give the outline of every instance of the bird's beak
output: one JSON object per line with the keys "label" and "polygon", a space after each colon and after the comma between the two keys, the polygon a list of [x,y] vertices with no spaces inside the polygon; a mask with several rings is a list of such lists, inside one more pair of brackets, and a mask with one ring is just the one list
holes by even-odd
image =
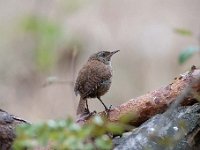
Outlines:
{"label": "bird's beak", "polygon": [[121,50],[118,50],[111,52],[110,55],[111,56],[120,51]]}

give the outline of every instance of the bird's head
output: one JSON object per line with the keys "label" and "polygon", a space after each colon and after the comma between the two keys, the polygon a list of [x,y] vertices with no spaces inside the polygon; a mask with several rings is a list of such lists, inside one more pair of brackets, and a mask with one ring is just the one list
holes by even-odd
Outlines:
{"label": "bird's head", "polygon": [[114,54],[120,51],[121,50],[117,50],[112,52],[106,51],[101,51],[94,54],[90,57],[88,61],[93,60],[97,60],[103,62],[105,64],[110,64],[111,58]]}

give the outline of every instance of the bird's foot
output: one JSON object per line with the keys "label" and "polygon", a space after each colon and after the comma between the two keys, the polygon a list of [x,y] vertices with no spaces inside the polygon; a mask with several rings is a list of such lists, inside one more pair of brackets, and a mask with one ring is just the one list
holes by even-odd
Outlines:
{"label": "bird's foot", "polygon": [[85,108],[84,113],[85,114],[89,114],[90,112],[88,108]]}
{"label": "bird's foot", "polygon": [[84,121],[89,120],[87,119],[96,114],[96,111],[90,112],[89,109],[85,109],[84,113],[79,115],[76,121],[77,123],[86,122]]}
{"label": "bird's foot", "polygon": [[87,119],[96,114],[98,112],[94,111],[93,112],[89,112],[87,115],[87,118],[85,119]]}
{"label": "bird's foot", "polygon": [[110,105],[109,108],[105,107],[106,115],[109,116],[109,112],[111,111],[112,105]]}

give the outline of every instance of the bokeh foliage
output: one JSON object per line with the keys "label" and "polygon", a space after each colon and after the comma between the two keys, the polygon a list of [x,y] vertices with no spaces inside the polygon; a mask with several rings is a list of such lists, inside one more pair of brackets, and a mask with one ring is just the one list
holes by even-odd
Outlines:
{"label": "bokeh foliage", "polygon": [[81,149],[87,150],[100,149],[112,149],[112,143],[111,138],[106,134],[109,133],[116,134],[120,134],[125,130],[125,125],[121,123],[110,123],[98,116],[95,116],[90,123],[81,126],[73,121],[72,119],[62,120],[51,120],[46,123],[42,123],[30,125],[20,125],[17,129],[17,137],[14,144],[14,149],[19,150],[27,148],[32,149],[40,147],[50,147],[54,149],[61,149],[59,150],[66,149],[74,150]]}
{"label": "bokeh foliage", "polygon": [[33,15],[23,18],[21,26],[23,31],[28,34],[31,34],[32,37],[35,41],[35,59],[37,66],[37,68],[41,71],[45,70],[44,71],[49,69],[54,65],[56,56],[55,53],[55,48],[57,45],[62,35],[62,31],[60,26],[54,22],[47,19],[48,18],[35,16]]}
{"label": "bokeh foliage", "polygon": [[[179,55],[179,56],[178,60],[180,64],[183,64],[184,63],[195,54],[199,52],[200,52],[200,47],[196,45],[193,45],[188,47],[184,49],[183,49]],[[175,31],[176,33],[182,36],[190,37],[194,37],[194,35],[191,30],[180,28],[176,28]]]}
{"label": "bokeh foliage", "polygon": [[181,50],[181,53],[179,55],[179,63],[182,64],[184,63],[195,54],[195,53],[200,52],[200,51],[199,47],[192,46],[190,47],[185,48],[182,52]]}

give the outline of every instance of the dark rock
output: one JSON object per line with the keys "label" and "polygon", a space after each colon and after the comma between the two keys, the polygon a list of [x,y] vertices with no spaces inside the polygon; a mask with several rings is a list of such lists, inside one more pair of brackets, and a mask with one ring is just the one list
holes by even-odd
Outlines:
{"label": "dark rock", "polygon": [[137,128],[132,131],[131,135],[125,136],[118,138],[113,139],[113,143],[115,144],[115,150],[129,150],[127,149],[136,150],[150,149],[155,150],[181,150],[198,149],[200,145],[200,104],[196,104],[192,106],[183,107],[185,106],[179,107],[171,112],[165,112],[167,113],[157,115],[147,121]]}

